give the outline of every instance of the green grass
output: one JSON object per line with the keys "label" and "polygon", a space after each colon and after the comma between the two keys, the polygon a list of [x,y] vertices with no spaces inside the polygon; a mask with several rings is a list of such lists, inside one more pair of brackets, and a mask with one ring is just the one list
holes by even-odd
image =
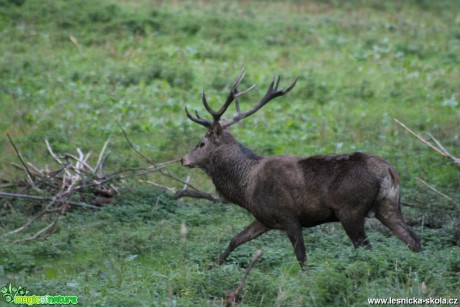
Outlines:
{"label": "green grass", "polygon": [[[78,295],[83,305],[112,306],[158,306],[175,304],[179,306],[220,304],[225,294],[236,287],[255,250],[263,248],[264,256],[251,273],[241,297],[242,305],[282,305],[287,306],[364,305],[368,297],[454,297],[458,294],[459,248],[452,242],[436,242],[437,231],[420,227],[415,228],[427,242],[423,254],[412,254],[402,243],[387,232],[371,232],[370,237],[375,246],[372,251],[354,249],[342,229],[337,225],[324,225],[307,231],[305,236],[308,249],[308,273],[301,273],[288,240],[283,233],[274,231],[237,249],[222,267],[211,270],[206,269],[234,234],[252,220],[247,213],[233,206],[220,207],[201,202],[176,202],[163,194],[146,189],[137,189],[137,195],[127,194],[119,199],[121,205],[107,206],[96,212],[74,212],[66,216],[60,225],[59,230],[46,241],[36,241],[28,244],[2,245],[1,250],[4,276],[0,282],[11,280],[38,293]],[[180,235],[181,223],[187,226],[187,234],[185,238]]]}
{"label": "green grass", "polygon": [[[231,128],[236,138],[261,154],[292,154],[305,155],[365,151],[381,155],[397,167],[402,179],[403,202],[413,205],[403,210],[423,239],[424,253],[413,254],[385,230],[371,221],[368,233],[375,247],[372,251],[355,251],[339,225],[331,224],[304,230],[309,264],[307,274],[300,273],[289,242],[282,233],[272,232],[237,249],[223,267],[208,272],[207,265],[215,260],[231,238],[252,220],[250,216],[239,208],[186,200],[176,203],[166,195],[135,182],[129,183],[116,203],[96,212],[75,210],[67,214],[49,240],[10,245],[6,240],[0,244],[0,285],[9,281],[20,284],[38,294],[76,294],[84,305],[114,306],[153,305],[219,305],[227,292],[235,289],[256,248],[263,248],[264,255],[251,274],[241,296],[242,306],[364,305],[369,297],[458,297],[460,231],[458,227],[460,192],[458,169],[414,138],[392,121],[396,117],[420,133],[431,132],[454,154],[459,155],[460,128],[460,19],[456,1],[232,1],[59,1],[26,1],[20,7],[7,0],[0,1],[0,130],[0,179],[11,179],[21,175],[9,165],[18,160],[5,135],[10,134],[26,159],[39,165],[52,164],[44,142],[47,138],[57,152],[74,152],[77,147],[98,152],[105,141],[111,137],[109,167],[114,170],[144,164],[128,147],[119,128],[118,122],[143,153],[158,162],[179,158],[196,144],[205,131],[187,119],[182,108],[198,109],[205,116],[199,95],[204,88],[211,105],[217,106],[225,100],[230,84],[244,65],[247,73],[240,89],[257,83],[257,87],[240,101],[245,110],[262,97],[274,73],[281,74],[283,86],[298,76],[298,83],[287,97],[272,102],[250,118]],[[19,201],[1,200],[0,215],[1,234],[18,226],[27,219],[23,207],[31,206]],[[177,165],[170,170],[182,178],[192,174],[192,183],[212,192],[212,183],[199,170],[188,171]],[[415,177],[420,177],[453,199],[449,201],[419,184]],[[180,224],[187,225],[188,237],[181,241]],[[172,186],[176,185],[159,176],[150,179]]]}

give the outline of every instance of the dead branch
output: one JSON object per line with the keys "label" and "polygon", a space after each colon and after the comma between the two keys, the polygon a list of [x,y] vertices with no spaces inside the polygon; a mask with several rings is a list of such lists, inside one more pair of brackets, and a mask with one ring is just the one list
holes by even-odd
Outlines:
{"label": "dead branch", "polygon": [[442,145],[439,141],[430,134],[427,134],[435,144],[436,145],[434,145],[413,131],[404,124],[398,120],[394,119],[395,122],[405,129],[419,140],[441,155],[449,159],[455,164],[459,165],[460,167],[460,159],[450,154]]}
{"label": "dead branch", "polygon": [[[35,200],[46,201],[50,201],[54,199],[51,197],[45,197],[33,195],[21,194],[15,193],[1,192],[0,190],[0,197],[19,198],[30,199]],[[93,209],[100,209],[100,207],[91,205],[81,202],[69,201],[68,203],[72,205]]]}
{"label": "dead branch", "polygon": [[[135,153],[137,154],[149,164],[151,165],[155,165],[155,163],[145,156],[138,150],[137,150],[133,144],[129,139],[127,134],[123,128],[119,123],[117,123],[122,132],[124,137],[128,144]],[[180,159],[176,160],[179,161],[179,160]]]}
{"label": "dead branch", "polygon": [[43,237],[42,239],[44,240],[55,231],[57,223],[59,219],[65,212],[67,208],[67,206],[62,206],[59,210],[59,214],[57,214],[52,222],[40,230],[36,232],[33,236],[21,239],[19,239],[12,241],[12,243],[16,243],[34,240],[41,236]]}
{"label": "dead branch", "polygon": [[103,176],[103,169],[108,158],[109,154],[105,155],[105,152],[110,141],[110,139],[108,139],[104,144],[99,155],[95,168],[95,171],[98,175]]}
{"label": "dead branch", "polygon": [[179,191],[177,191],[173,196],[174,199],[179,199],[183,197],[187,197],[199,199],[205,199],[215,203],[218,203],[223,202],[220,199],[215,197],[211,194],[199,191],[183,190]]}
{"label": "dead branch", "polygon": [[[170,173],[166,171],[160,170],[160,173],[164,176],[171,178],[180,183],[184,184],[184,189],[180,191],[178,191],[174,194],[173,198],[177,200],[183,197],[189,197],[199,199],[205,199],[215,203],[221,202],[223,201],[216,197],[211,194],[204,192],[195,187],[189,183],[189,180],[184,181],[178,178]],[[189,186],[193,190],[188,189]]]}
{"label": "dead branch", "polygon": [[7,134],[7,136],[14,150],[20,161],[23,166],[27,176],[27,180],[29,184],[33,186],[33,177],[26,164],[22,156],[18,150],[15,144],[9,134]]}
{"label": "dead branch", "polygon": [[2,238],[10,235],[13,234],[21,232],[27,228],[37,220],[39,219],[46,214],[47,214],[47,212],[46,210],[42,210],[42,211],[29,220],[24,224],[18,228],[4,234],[0,236],[0,238]]}
{"label": "dead branch", "polygon": [[176,189],[174,188],[173,188],[158,184],[158,183],[148,180],[138,180],[138,182],[149,184],[160,188],[164,190],[166,190],[174,193]]}
{"label": "dead branch", "polygon": [[57,222],[58,218],[55,219],[55,220],[45,227],[34,234],[33,236],[21,239],[17,239],[12,241],[12,243],[18,243],[33,240],[37,239],[37,238],[42,235],[45,237],[42,239],[46,239],[52,232],[54,232]]}
{"label": "dead branch", "polygon": [[60,160],[54,152],[51,147],[48,140],[46,139],[45,138],[45,142],[47,146],[47,148],[50,154],[59,165],[61,165],[61,166],[65,164],[65,163]]}
{"label": "dead branch", "polygon": [[185,186],[189,187],[198,192],[202,192],[200,190],[189,183],[188,183],[173,175],[169,172],[167,171],[159,170],[160,173],[164,176],[172,179],[180,183],[185,185]]}
{"label": "dead branch", "polygon": [[249,275],[256,262],[261,258],[263,254],[262,250],[257,250],[251,262],[245,271],[245,272],[238,286],[235,291],[232,291],[227,294],[225,299],[226,305],[226,307],[232,307],[243,288],[247,278]]}
{"label": "dead branch", "polygon": [[417,181],[419,182],[437,194],[448,200],[453,203],[455,203],[455,201],[450,197],[443,193],[439,191],[435,188],[429,184],[425,181],[418,177],[416,177]]}
{"label": "dead branch", "polygon": [[[202,191],[190,184],[190,179],[189,175],[185,181],[184,181],[173,175],[169,172],[162,169],[164,167],[160,167],[159,168],[160,164],[155,164],[138,150],[130,140],[127,134],[120,124],[117,124],[121,130],[126,141],[133,151],[149,164],[153,166],[164,176],[172,179],[180,183],[184,184],[184,188],[182,191],[178,191],[173,195],[174,199],[178,199],[183,197],[187,197],[196,198],[206,199],[213,202],[221,202],[219,199],[208,193]],[[176,159],[171,161],[165,162],[168,163],[172,163],[180,161],[180,159]],[[189,190],[188,187],[189,187],[194,191]],[[165,163],[161,164],[165,165]]]}

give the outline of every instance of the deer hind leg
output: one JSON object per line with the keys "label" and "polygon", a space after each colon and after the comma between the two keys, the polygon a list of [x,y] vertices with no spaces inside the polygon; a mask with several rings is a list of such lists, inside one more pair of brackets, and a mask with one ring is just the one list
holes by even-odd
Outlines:
{"label": "deer hind leg", "polygon": [[266,226],[258,221],[255,221],[249,225],[242,231],[234,237],[231,240],[228,246],[225,250],[219,257],[218,261],[218,265],[221,265],[233,250],[239,246],[247,242],[256,238],[271,229]]}
{"label": "deer hind leg", "polygon": [[421,250],[420,238],[414,233],[406,223],[403,218],[402,214],[398,200],[384,199],[379,202],[375,208],[375,215],[377,219],[381,221],[384,225],[390,229],[394,235],[404,242],[410,247],[412,251],[416,252],[420,252]]}

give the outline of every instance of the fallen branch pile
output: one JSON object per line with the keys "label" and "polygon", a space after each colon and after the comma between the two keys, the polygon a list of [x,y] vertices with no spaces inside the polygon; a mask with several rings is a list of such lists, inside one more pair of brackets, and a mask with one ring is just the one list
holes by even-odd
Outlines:
{"label": "fallen branch pile", "polygon": [[105,142],[98,156],[97,162],[92,166],[89,161],[92,152],[85,154],[77,147],[77,154],[64,153],[59,155],[54,152],[48,140],[45,141],[49,153],[58,168],[52,169],[47,165],[42,169],[29,162],[25,161],[22,155],[8,134],[8,138],[21,164],[12,163],[12,165],[25,173],[25,179],[14,182],[9,182],[3,185],[21,191],[20,193],[0,192],[0,197],[34,200],[46,204],[40,206],[40,211],[18,228],[0,236],[2,238],[26,230],[36,221],[46,216],[50,218],[51,222],[31,236],[26,238],[13,241],[13,243],[41,238],[45,239],[54,231],[60,217],[73,206],[97,209],[102,205],[110,203],[117,194],[119,189],[117,184],[120,180],[131,177],[148,174],[159,170],[171,163],[178,161],[176,160],[150,166],[146,168],[130,168],[108,174],[105,173],[105,167],[110,153],[106,152],[110,140]]}

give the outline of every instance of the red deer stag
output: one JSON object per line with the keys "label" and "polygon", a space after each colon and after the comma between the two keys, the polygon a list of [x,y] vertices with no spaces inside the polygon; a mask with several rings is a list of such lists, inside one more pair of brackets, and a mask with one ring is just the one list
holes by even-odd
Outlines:
{"label": "red deer stag", "polygon": [[[421,251],[420,240],[405,222],[401,212],[399,180],[396,168],[378,156],[357,152],[349,154],[302,157],[286,155],[263,157],[256,154],[238,142],[226,128],[255,113],[271,100],[286,94],[295,86],[297,79],[286,88],[278,90],[280,78],[274,78],[262,100],[249,111],[241,113],[238,98],[255,87],[253,86],[241,92],[237,89],[244,75],[244,68],[233,85],[225,102],[219,110],[215,112],[209,105],[203,92],[201,97],[205,108],[212,116],[212,121],[201,117],[196,110],[193,117],[185,107],[186,117],[208,129],[204,137],[193,150],[184,156],[181,160],[183,166],[201,168],[210,176],[217,190],[225,199],[246,209],[255,217],[254,221],[232,239],[217,261],[220,266],[234,249],[270,230],[277,229],[284,231],[290,240],[301,268],[304,269],[306,264],[306,254],[302,231],[302,227],[310,227],[329,222],[340,221],[355,248],[371,246],[364,229],[364,219],[370,211],[374,211],[377,218],[414,251]],[[233,101],[237,114],[230,120],[220,119]]]}

